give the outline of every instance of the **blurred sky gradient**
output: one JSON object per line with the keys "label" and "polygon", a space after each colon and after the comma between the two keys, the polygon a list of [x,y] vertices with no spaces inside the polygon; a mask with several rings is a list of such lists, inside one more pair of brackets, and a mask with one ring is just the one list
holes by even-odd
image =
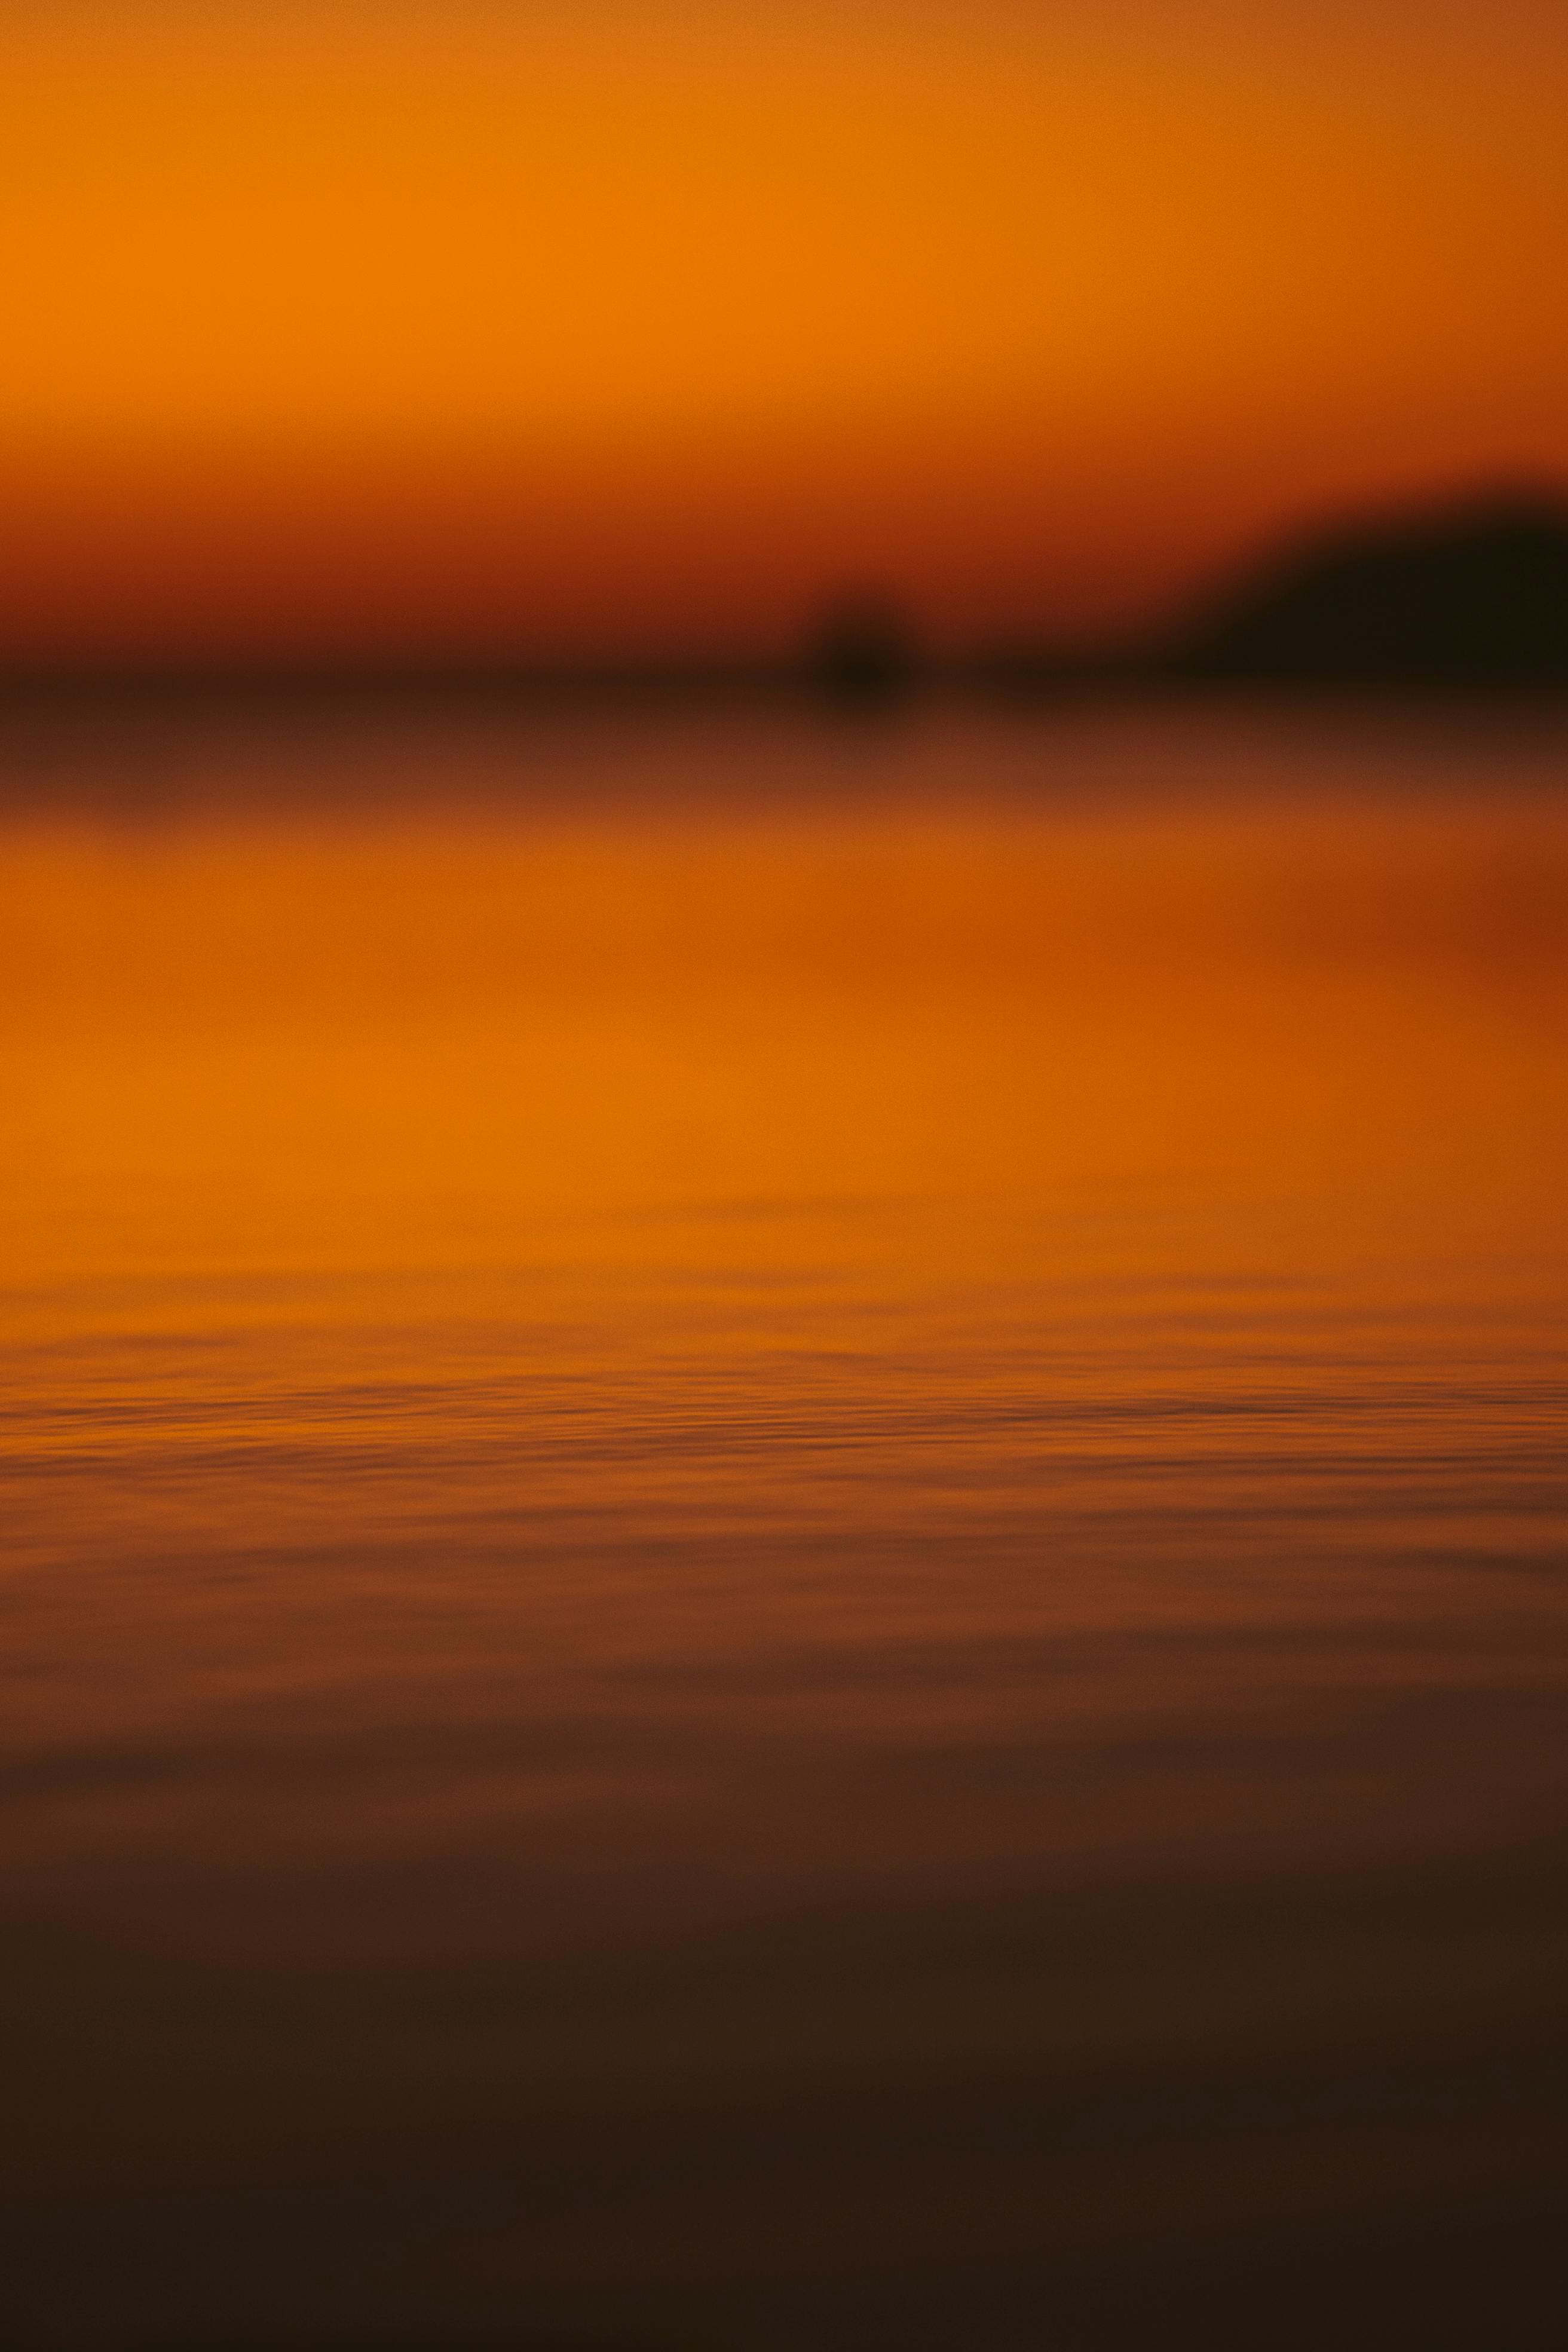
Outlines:
{"label": "blurred sky gradient", "polygon": [[765,650],[790,642],[823,593],[847,579],[884,582],[939,644],[1033,630],[1089,634],[1149,614],[1275,528],[1324,510],[1465,485],[1568,475],[1568,16],[1555,0],[1103,0],[1053,6],[1016,0],[9,0],[0,35],[0,212],[6,363],[0,380],[0,661]]}

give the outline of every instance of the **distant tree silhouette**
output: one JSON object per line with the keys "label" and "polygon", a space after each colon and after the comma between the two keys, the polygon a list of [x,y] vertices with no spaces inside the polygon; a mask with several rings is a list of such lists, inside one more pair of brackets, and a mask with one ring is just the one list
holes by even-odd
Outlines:
{"label": "distant tree silhouette", "polygon": [[813,630],[807,646],[807,672],[817,689],[834,702],[851,707],[880,707],[906,693],[915,681],[919,665],[912,635],[892,601],[873,591],[852,591],[831,600]]}

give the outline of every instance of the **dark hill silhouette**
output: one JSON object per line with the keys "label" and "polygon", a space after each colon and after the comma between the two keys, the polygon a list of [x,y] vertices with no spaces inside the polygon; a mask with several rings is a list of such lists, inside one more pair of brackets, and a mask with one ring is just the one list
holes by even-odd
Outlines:
{"label": "dark hill silhouette", "polygon": [[1183,675],[1220,680],[1429,688],[1568,687],[1568,503],[1542,493],[1508,493],[1398,516],[1352,520],[1288,548],[1213,601],[1173,642],[1173,665]]}

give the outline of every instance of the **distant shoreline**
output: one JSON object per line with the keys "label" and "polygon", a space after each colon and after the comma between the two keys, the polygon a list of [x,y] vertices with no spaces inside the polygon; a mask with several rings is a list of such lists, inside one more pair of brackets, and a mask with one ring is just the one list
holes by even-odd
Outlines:
{"label": "distant shoreline", "polygon": [[1083,646],[1020,637],[941,654],[926,650],[889,594],[830,599],[799,647],[773,656],[641,656],[605,654],[547,661],[516,654],[385,654],[39,661],[0,657],[0,705],[337,704],[395,700],[628,705],[806,701],[861,712],[894,708],[919,698],[1010,699],[1163,695],[1250,688],[1479,696],[1568,693],[1568,499],[1531,489],[1479,493],[1386,516],[1352,517],[1290,540],[1153,629]]}

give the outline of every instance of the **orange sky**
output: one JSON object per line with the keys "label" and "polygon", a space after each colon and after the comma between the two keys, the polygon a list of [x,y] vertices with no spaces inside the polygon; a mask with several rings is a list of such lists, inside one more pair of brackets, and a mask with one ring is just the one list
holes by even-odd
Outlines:
{"label": "orange sky", "polygon": [[1098,625],[1142,611],[1277,523],[1331,504],[1568,468],[1568,16],[1556,1],[1101,0],[1056,7],[1016,0],[8,0],[0,41],[0,649],[35,655],[770,645],[788,640],[824,587],[851,576],[889,582],[935,636]]}

